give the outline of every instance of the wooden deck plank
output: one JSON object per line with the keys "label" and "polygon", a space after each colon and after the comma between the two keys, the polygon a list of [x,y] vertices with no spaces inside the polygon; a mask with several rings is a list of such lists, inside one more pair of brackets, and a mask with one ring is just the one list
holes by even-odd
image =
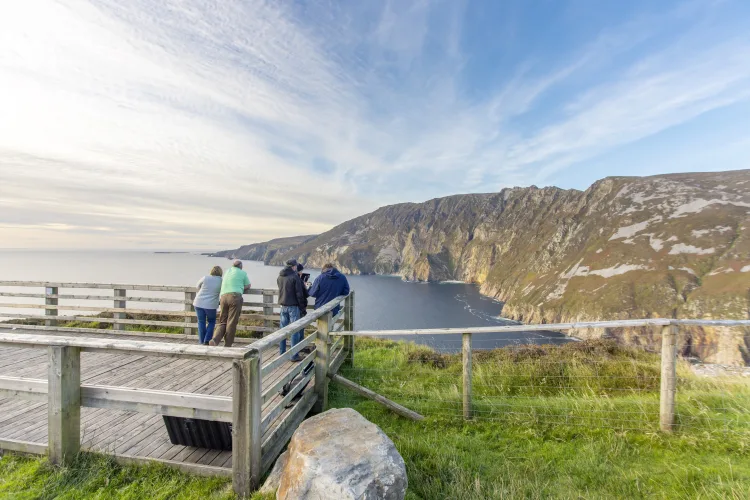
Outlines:
{"label": "wooden deck plank", "polygon": [[117,452],[125,455],[140,456],[140,450],[146,448],[152,441],[154,435],[158,433],[159,429],[164,426],[163,419],[160,415],[159,418],[150,423],[150,425],[141,430],[139,433],[133,435],[131,440],[127,444],[128,446]]}
{"label": "wooden deck plank", "polygon": [[25,359],[40,357],[45,357],[47,353],[45,349],[14,348],[4,348],[0,353],[0,364],[8,365],[7,360],[16,361],[21,361]]}
{"label": "wooden deck plank", "polygon": [[47,361],[47,351],[40,349],[28,354],[34,354],[32,355],[24,355],[27,353],[20,353],[10,356],[4,360],[0,360],[0,373],[7,374],[14,374],[22,372],[26,368],[33,368],[37,367],[39,363],[44,363],[45,368]]}

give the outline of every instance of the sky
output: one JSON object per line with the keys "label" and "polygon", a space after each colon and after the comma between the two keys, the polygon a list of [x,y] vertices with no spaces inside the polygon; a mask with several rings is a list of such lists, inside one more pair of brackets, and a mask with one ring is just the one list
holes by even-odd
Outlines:
{"label": "sky", "polygon": [[383,205],[469,192],[496,192],[506,187],[534,185],[584,189],[601,177],[750,168],[750,6],[746,0],[651,1],[525,0],[297,0],[293,1],[225,0],[28,0],[0,3],[0,248],[224,249],[281,236],[318,233]]}

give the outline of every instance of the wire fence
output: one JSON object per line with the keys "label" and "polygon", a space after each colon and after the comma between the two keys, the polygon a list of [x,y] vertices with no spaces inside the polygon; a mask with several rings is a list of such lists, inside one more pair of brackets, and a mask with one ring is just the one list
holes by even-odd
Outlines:
{"label": "wire fence", "polygon": [[[529,342],[529,338],[522,335],[508,339],[512,344],[496,349],[484,349],[488,344],[475,333],[471,361],[471,421],[524,426],[561,426],[609,429],[620,431],[658,431],[660,427],[661,346],[651,337],[634,346],[625,346],[612,339],[589,340],[548,345]],[[342,368],[342,375],[429,418],[463,420],[466,414],[463,380],[462,340],[442,341],[438,349],[403,341],[357,337],[355,341],[354,367]],[[750,437],[750,368],[714,366],[710,377],[699,369],[706,366],[679,355],[676,367],[674,429],[679,432],[720,433]],[[363,401],[356,395],[337,389],[335,399],[339,404],[355,406]],[[696,342],[677,341],[677,351],[696,347]]]}

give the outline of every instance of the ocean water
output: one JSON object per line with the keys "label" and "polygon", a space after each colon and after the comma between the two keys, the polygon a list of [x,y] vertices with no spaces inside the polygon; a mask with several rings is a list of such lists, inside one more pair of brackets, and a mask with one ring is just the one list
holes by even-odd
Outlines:
{"label": "ocean water", "polygon": [[[513,324],[499,317],[503,304],[481,295],[475,285],[459,283],[408,283],[396,277],[382,276],[348,276],[351,287],[356,291],[355,328],[365,330],[390,329],[416,329],[504,325]],[[0,250],[0,280],[116,283],[125,284],[192,285],[215,265],[226,267],[232,264],[226,259],[209,257],[194,253],[160,253],[137,251],[34,251]],[[498,332],[473,335],[474,349],[485,349],[521,343],[560,343],[568,340],[562,334],[551,332]],[[244,265],[254,288],[275,288],[280,267],[265,266],[262,262],[246,261]],[[397,337],[428,345],[444,351],[459,351],[461,340],[459,335]],[[0,312],[18,312],[40,314],[40,310],[13,310],[0,308]],[[319,274],[319,270],[309,270],[312,279]],[[157,308],[158,304],[143,304],[143,307]],[[3,297],[0,302],[20,302]],[[96,305],[112,307],[111,302]],[[149,295],[146,291],[138,295]]]}

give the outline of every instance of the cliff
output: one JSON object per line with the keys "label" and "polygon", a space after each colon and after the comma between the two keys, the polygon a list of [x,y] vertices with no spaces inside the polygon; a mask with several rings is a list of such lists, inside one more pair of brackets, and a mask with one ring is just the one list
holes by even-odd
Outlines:
{"label": "cliff", "polygon": [[[457,195],[416,204],[410,203],[388,206],[342,224],[287,251],[276,253],[266,261],[275,265],[292,256],[315,268],[331,260],[344,272],[355,274],[398,274],[409,280],[459,280],[480,284],[482,293],[505,302],[503,316],[527,322],[557,322],[654,317],[748,319],[750,298],[750,170],[729,172],[680,174],[647,177],[610,177],[597,182],[585,191],[533,187],[505,189],[501,193]],[[743,330],[718,329],[691,329],[683,339],[684,352],[713,362],[734,363],[750,362],[750,334]],[[653,343],[652,332],[606,332],[630,343]]]}
{"label": "cliff", "polygon": [[227,250],[209,254],[209,256],[216,257],[224,257],[230,259],[235,259],[261,261],[268,263],[272,260],[279,254],[284,254],[315,238],[315,234],[314,235],[300,236],[274,239],[266,242],[251,244],[242,246],[234,250]]}

